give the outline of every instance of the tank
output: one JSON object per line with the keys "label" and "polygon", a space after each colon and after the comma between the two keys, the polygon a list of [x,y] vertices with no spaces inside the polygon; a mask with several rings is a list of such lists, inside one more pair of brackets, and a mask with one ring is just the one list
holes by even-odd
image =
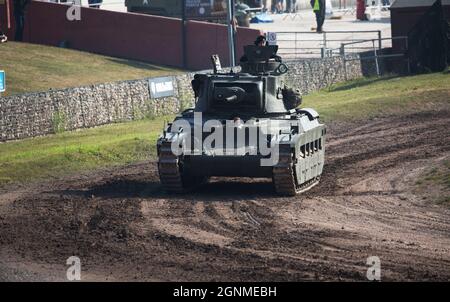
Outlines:
{"label": "tank", "polygon": [[192,84],[195,97],[195,107],[184,111],[165,127],[157,142],[158,168],[161,185],[169,192],[180,193],[192,190],[205,183],[211,176],[228,177],[271,178],[277,194],[287,196],[293,196],[309,189],[318,183],[323,170],[325,155],[325,142],[326,126],[319,121],[319,114],[312,108],[301,108],[301,95],[299,91],[286,85],[285,80],[289,73],[288,68],[277,54],[278,46],[259,46],[252,45],[244,47],[244,55],[240,60],[241,72],[222,72],[217,56],[213,56],[214,72],[195,75]]}

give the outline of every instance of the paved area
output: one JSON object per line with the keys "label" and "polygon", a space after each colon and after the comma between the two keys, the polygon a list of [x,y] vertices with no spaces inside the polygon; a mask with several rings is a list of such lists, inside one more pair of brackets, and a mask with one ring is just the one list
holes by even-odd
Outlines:
{"label": "paved area", "polygon": [[[126,6],[125,5],[125,1],[123,0],[103,0],[101,7],[101,9],[114,11],[121,12],[126,12],[127,10]],[[86,5],[88,1],[86,0],[82,0],[83,5]]]}

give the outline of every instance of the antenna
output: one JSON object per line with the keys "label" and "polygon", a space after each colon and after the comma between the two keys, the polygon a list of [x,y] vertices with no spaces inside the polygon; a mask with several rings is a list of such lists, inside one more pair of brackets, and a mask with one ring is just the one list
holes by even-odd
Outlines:
{"label": "antenna", "polygon": [[221,71],[222,71],[221,63],[220,60],[219,55],[215,54],[211,56],[211,59],[213,64],[213,68],[214,74],[216,74]]}
{"label": "antenna", "polygon": [[227,12],[228,32],[228,36],[229,56],[231,69],[232,71],[234,66],[235,68],[235,45],[234,47],[235,35],[234,4],[234,0],[227,0]]}

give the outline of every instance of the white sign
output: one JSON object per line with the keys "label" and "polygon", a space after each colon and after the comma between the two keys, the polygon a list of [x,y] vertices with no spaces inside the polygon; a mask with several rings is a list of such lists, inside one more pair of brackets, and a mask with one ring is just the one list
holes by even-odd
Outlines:
{"label": "white sign", "polygon": [[267,35],[267,43],[270,45],[277,45],[277,33],[275,32],[268,32]]}
{"label": "white sign", "polygon": [[154,78],[149,80],[149,84],[150,92],[152,98],[156,98],[172,96],[174,95],[173,77],[163,77],[161,78]]}

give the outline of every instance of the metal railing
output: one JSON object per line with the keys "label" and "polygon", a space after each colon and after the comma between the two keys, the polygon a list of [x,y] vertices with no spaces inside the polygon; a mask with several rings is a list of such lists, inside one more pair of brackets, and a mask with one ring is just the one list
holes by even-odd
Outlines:
{"label": "metal railing", "polygon": [[[361,41],[356,41],[352,42],[342,43],[340,49],[340,56],[342,57],[344,65],[345,78],[347,81],[347,71],[346,62],[356,60],[374,60],[377,75],[380,76],[381,75],[380,64],[380,59],[397,58],[405,57],[405,55],[408,49],[408,36],[398,36],[396,37],[388,38],[372,39],[368,39]],[[405,40],[405,45],[404,52],[400,53],[392,54],[386,54],[380,53],[382,49],[382,41],[386,40],[392,41],[393,40]],[[369,50],[373,52],[373,55],[361,56],[362,55],[356,56],[352,55],[353,52],[350,53],[346,51],[346,47],[355,45],[360,43],[368,43],[372,44],[371,50]],[[409,59],[405,58],[407,62],[408,73],[410,72],[410,68]]]}
{"label": "metal railing", "polygon": [[89,5],[88,0],[48,0],[48,2],[50,2],[69,5],[78,5],[84,7],[98,7],[105,10],[109,10],[113,7],[122,7],[123,5],[123,11],[126,11],[125,1],[123,0],[112,0],[104,1],[100,3],[94,3],[90,4]]}
{"label": "metal railing", "polygon": [[382,46],[381,30],[368,30],[366,31],[325,31],[321,33],[313,32],[277,32],[277,43],[279,47],[278,53],[286,60],[291,60],[307,58],[340,56],[340,48],[342,43],[357,42],[366,42],[366,44],[355,45],[352,49],[355,52],[360,52],[366,50],[371,49],[371,45],[367,42],[368,38],[372,35],[374,39],[378,41],[380,50]]}

